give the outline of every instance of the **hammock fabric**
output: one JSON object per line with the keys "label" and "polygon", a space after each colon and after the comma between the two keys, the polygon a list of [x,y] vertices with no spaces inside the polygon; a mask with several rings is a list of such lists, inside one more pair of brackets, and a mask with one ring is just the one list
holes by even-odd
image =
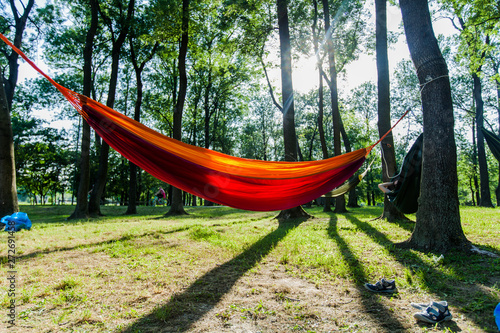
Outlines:
{"label": "hammock fabric", "polygon": [[392,182],[397,181],[396,188],[387,194],[389,200],[394,204],[397,209],[406,214],[411,214],[416,212],[418,208],[418,198],[420,194],[420,185],[422,160],[423,134],[421,134],[414,143],[403,160],[400,173],[392,178]]}
{"label": "hammock fabric", "polygon": [[210,150],[186,144],[163,135],[106,106],[87,97],[72,91],[60,85],[43,72],[5,37],[0,34],[0,38],[12,48],[36,70],[54,85],[67,99],[90,125],[109,145],[126,158],[155,177],[187,192],[216,203],[246,210],[261,211],[282,210],[295,207],[317,198],[340,185],[354,174],[362,165],[371,150],[382,138],[372,146],[324,160],[305,162],[277,162],[253,160],[234,157]]}
{"label": "hammock fabric", "polygon": [[334,189],[331,191],[324,194],[324,197],[337,197],[347,193],[348,192],[359,184],[370,169],[370,167],[368,167],[365,171],[357,176],[351,177],[346,183],[339,187]]}
{"label": "hammock fabric", "polygon": [[492,153],[497,160],[500,161],[500,137],[495,134],[492,132],[487,130],[483,127],[481,127],[481,130]]}

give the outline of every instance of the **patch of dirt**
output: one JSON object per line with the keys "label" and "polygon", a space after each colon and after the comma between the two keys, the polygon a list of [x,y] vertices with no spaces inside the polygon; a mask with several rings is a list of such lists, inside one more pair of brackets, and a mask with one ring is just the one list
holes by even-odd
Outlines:
{"label": "patch of dirt", "polygon": [[372,293],[363,288],[344,283],[319,285],[292,275],[281,265],[269,261],[261,264],[256,271],[247,273],[237,280],[232,287],[215,302],[210,298],[190,297],[203,292],[213,292],[219,290],[226,290],[228,281],[223,278],[199,288],[191,288],[173,296],[179,303],[171,301],[164,308],[174,305],[181,307],[183,311],[176,313],[163,322],[154,320],[153,316],[142,319],[124,332],[133,332],[137,329],[143,332],[261,332],[417,332],[447,331],[484,332],[473,328],[464,316],[458,315],[453,307],[449,307],[454,317],[452,321],[436,325],[418,323],[413,317],[414,313],[419,311],[410,306],[410,300],[416,302],[428,302],[415,295],[405,293],[386,296]]}

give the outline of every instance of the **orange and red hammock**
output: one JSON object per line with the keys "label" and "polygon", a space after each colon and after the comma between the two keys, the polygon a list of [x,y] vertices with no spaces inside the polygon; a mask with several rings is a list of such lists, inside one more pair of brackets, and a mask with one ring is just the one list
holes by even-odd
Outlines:
{"label": "orange and red hammock", "polygon": [[36,70],[53,84],[68,100],[89,124],[109,145],[126,158],[155,177],[180,189],[216,203],[246,210],[261,211],[282,210],[295,207],[315,199],[340,185],[354,174],[362,165],[371,149],[377,144],[342,155],[319,161],[297,162],[278,162],[244,159],[227,155],[211,150],[186,144],[163,135],[120,113],[96,101],[61,86],[43,72],[6,38],[0,34],[0,38],[12,48]]}

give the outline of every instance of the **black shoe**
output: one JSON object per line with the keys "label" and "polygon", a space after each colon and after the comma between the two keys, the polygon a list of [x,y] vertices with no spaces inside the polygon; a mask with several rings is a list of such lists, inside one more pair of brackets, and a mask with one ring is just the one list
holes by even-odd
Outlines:
{"label": "black shoe", "polygon": [[367,283],[363,286],[367,289],[373,292],[382,293],[393,293],[397,292],[396,283],[395,285],[395,280],[387,280],[383,278],[375,284],[371,284]]}

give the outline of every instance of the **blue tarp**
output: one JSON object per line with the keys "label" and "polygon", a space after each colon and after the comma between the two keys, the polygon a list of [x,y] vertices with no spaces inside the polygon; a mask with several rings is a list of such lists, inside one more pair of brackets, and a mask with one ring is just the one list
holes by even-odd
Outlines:
{"label": "blue tarp", "polygon": [[4,216],[0,221],[1,223],[5,224],[5,228],[4,231],[20,231],[21,229],[25,229],[30,230],[32,225],[32,224],[26,213],[20,212],[18,212],[11,215]]}
{"label": "blue tarp", "polygon": [[497,326],[500,332],[500,304],[499,302],[494,311],[495,320],[497,325]]}

